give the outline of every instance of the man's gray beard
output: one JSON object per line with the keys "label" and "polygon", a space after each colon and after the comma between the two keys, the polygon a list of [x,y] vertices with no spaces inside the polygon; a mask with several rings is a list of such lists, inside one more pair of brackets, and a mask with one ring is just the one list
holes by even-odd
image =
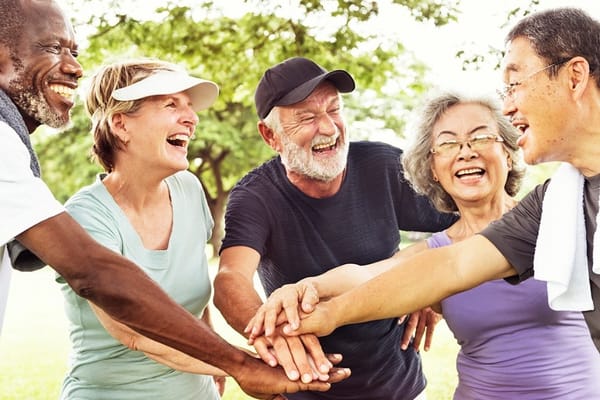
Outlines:
{"label": "man's gray beard", "polygon": [[283,150],[281,154],[282,163],[288,170],[315,180],[328,182],[339,176],[344,170],[346,166],[349,146],[345,140],[333,159],[320,162],[315,160],[312,156],[312,152],[308,152],[282,135]]}
{"label": "man's gray beard", "polygon": [[66,125],[69,121],[69,116],[63,116],[52,109],[44,97],[42,91],[33,92],[32,88],[28,88],[21,82],[17,80],[12,80],[9,85],[8,94],[16,105],[21,109],[24,114],[33,118],[41,124],[47,125],[53,128],[60,128]]}

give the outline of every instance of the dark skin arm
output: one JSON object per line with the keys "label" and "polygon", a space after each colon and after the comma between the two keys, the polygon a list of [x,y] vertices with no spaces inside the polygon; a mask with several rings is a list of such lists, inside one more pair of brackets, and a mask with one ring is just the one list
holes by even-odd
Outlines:
{"label": "dark skin arm", "polygon": [[[316,382],[308,384],[288,381],[282,369],[270,367],[229,344],[211,330],[209,326],[189,313],[170,298],[137,266],[122,256],[100,245],[67,213],[61,213],[34,226],[17,236],[18,240],[54,269],[66,280],[76,293],[101,308],[115,320],[126,325],[144,335],[217,367],[234,377],[244,391],[254,397],[268,399],[280,398],[272,394],[295,392],[299,390],[327,390],[330,383]],[[349,372],[334,372],[331,383],[348,377]]]}

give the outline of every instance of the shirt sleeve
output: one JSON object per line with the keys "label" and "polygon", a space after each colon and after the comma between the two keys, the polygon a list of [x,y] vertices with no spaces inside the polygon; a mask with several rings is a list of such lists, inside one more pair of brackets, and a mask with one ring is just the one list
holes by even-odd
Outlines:
{"label": "shirt sleeve", "polygon": [[42,180],[34,176],[30,168],[30,155],[14,130],[4,122],[0,122],[0,222],[0,244],[5,244],[19,234],[39,223],[64,211],[63,207],[56,199]]}
{"label": "shirt sleeve", "polygon": [[501,252],[517,272],[518,276],[509,278],[508,282],[515,283],[533,276],[533,261],[541,217],[543,198],[549,180],[543,184],[539,185],[523,198],[517,206],[507,213],[499,220],[492,223],[480,233],[485,237]]}
{"label": "shirt sleeve", "polygon": [[262,257],[266,252],[266,244],[269,235],[268,208],[259,196],[254,196],[252,192],[248,190],[244,187],[238,186],[232,192],[229,199],[225,216],[225,236],[220,251],[233,246],[245,246],[255,249]]}

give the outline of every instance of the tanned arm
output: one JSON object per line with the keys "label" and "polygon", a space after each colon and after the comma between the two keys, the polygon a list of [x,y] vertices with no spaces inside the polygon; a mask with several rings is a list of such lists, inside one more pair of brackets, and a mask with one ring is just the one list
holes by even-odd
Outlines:
{"label": "tanned arm", "polygon": [[[322,382],[314,382],[307,384],[287,380],[282,370],[268,367],[261,361],[230,345],[210,329],[205,323],[186,311],[162,291],[159,286],[132,262],[99,244],[68,214],[61,213],[38,224],[17,236],[18,240],[59,273],[69,284],[77,294],[98,306],[114,319],[146,336],[219,368],[235,378],[245,392],[257,398],[274,399],[273,393],[295,392],[299,390],[327,390],[330,384]],[[334,375],[332,381],[344,379],[350,372],[345,371]]]}
{"label": "tanned arm", "polygon": [[516,273],[504,257],[491,242],[481,235],[476,235],[468,239],[449,246],[424,251],[405,259],[401,259],[394,267],[363,284],[323,303],[319,303],[313,312],[303,317],[299,329],[294,329],[289,325],[284,328],[285,333],[292,334],[315,333],[319,336],[327,335],[337,327],[349,324],[394,317],[416,311],[458,292],[469,289],[489,280],[507,277]]}

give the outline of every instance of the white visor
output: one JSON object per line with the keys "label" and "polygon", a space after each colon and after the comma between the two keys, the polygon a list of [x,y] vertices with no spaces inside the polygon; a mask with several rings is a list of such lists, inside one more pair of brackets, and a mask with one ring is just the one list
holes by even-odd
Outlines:
{"label": "white visor", "polygon": [[112,94],[113,98],[120,101],[127,101],[136,100],[151,96],[172,94],[181,92],[185,92],[190,95],[193,109],[197,112],[205,109],[211,106],[217,98],[219,92],[219,88],[214,82],[194,77],[182,71],[172,71],[160,70],[137,82],[128,86],[114,90]]}

